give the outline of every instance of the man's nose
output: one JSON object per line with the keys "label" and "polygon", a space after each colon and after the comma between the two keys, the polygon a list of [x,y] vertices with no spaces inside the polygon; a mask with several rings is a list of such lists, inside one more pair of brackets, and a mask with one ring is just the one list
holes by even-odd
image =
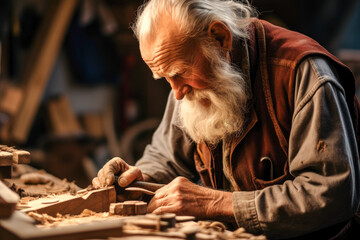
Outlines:
{"label": "man's nose", "polygon": [[174,94],[176,99],[179,100],[183,99],[185,95],[191,91],[191,87],[188,85],[183,83],[175,82],[177,81],[172,81],[170,80],[169,82],[171,86],[172,90],[173,88]]}

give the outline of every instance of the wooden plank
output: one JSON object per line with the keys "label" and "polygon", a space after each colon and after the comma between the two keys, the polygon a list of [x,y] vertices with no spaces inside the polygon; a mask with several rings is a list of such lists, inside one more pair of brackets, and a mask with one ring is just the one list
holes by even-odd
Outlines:
{"label": "wooden plank", "polygon": [[10,136],[13,141],[20,143],[26,141],[36,113],[43,95],[44,90],[51,72],[66,32],[67,27],[77,4],[77,0],[58,0],[56,1],[51,1],[52,7],[47,13],[44,19],[30,54],[21,80],[23,85],[24,94],[23,101],[18,113],[14,118],[14,121],[10,129],[11,133]]}
{"label": "wooden plank", "polygon": [[20,211],[26,212],[35,211],[39,213],[45,213],[51,216],[56,216],[57,213],[66,214],[74,214],[72,215],[80,214],[84,209],[88,209],[97,212],[102,212],[109,211],[110,204],[116,202],[116,194],[114,186],[106,188],[88,191],[84,190],[80,191],[75,195],[67,194],[58,195],[51,197],[45,198],[41,198],[31,201],[27,203],[28,208],[23,209]]}
{"label": "wooden plank", "polygon": [[0,218],[8,218],[13,213],[20,198],[19,197],[16,193],[11,190],[1,181],[0,182]]}

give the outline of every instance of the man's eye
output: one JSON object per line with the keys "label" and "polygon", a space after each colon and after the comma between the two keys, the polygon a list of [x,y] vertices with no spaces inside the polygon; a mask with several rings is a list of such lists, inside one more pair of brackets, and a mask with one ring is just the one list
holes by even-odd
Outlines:
{"label": "man's eye", "polygon": [[184,77],[184,72],[180,73],[178,73],[173,76],[174,79],[180,79]]}

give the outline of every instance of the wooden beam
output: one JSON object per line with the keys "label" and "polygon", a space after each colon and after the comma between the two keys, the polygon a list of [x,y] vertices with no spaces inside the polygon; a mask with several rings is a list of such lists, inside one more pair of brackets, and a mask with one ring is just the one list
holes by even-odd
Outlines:
{"label": "wooden beam", "polygon": [[32,48],[21,80],[24,94],[22,104],[18,112],[14,118],[14,121],[10,129],[10,136],[13,141],[21,143],[27,140],[28,135],[41,100],[49,77],[51,73],[69,23],[73,14],[75,7],[77,4],[77,0],[59,0],[55,1],[51,1],[52,6],[45,17],[34,44]]}

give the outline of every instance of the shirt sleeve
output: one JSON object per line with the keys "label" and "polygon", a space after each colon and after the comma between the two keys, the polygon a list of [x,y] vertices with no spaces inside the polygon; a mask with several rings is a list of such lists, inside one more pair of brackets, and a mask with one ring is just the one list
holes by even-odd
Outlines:
{"label": "shirt sleeve", "polygon": [[181,128],[178,116],[179,102],[175,100],[172,90],[169,95],[167,104],[163,118],[159,126],[153,135],[151,144],[147,145],[142,158],[137,161],[136,165],[143,173],[148,175],[157,182],[162,183],[168,183],[178,176],[183,176],[191,180],[196,180],[198,176],[194,164],[193,157],[195,145],[194,143]]}
{"label": "shirt sleeve", "polygon": [[280,185],[274,185],[261,190],[245,192],[233,192],[233,207],[238,225],[245,227],[249,232],[262,233],[271,238],[279,239],[300,236],[350,219],[357,210],[359,202],[359,157],[355,135],[350,115],[345,98],[345,93],[331,67],[324,58],[309,58],[301,63],[297,71],[294,103],[295,109],[292,119],[292,127],[289,139],[289,171],[294,176],[294,180],[289,180]]}

